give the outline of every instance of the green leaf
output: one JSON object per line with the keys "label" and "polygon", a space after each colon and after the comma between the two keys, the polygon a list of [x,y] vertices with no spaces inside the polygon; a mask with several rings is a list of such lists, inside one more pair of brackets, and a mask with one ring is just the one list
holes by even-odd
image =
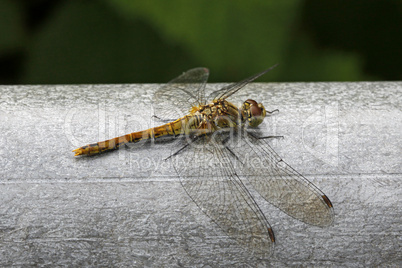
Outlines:
{"label": "green leaf", "polygon": [[[159,1],[155,0],[147,1],[115,0],[108,0],[129,18],[141,18],[153,26],[170,42],[178,44],[185,47],[197,61],[210,68],[212,72],[212,81],[215,74],[229,80],[238,79],[262,70],[276,63],[282,62],[286,55],[287,43],[292,31],[292,25],[298,13],[299,1],[209,1],[189,1],[181,0]],[[278,76],[273,71],[267,79],[271,80]]]}

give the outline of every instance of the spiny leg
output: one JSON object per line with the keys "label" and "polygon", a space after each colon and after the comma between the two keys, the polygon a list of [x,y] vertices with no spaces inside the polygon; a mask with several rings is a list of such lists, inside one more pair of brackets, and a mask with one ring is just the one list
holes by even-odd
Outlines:
{"label": "spiny leg", "polygon": [[284,138],[284,136],[280,135],[282,136],[258,136],[251,132],[247,131],[248,134],[254,138],[259,139],[269,139]]}
{"label": "spiny leg", "polygon": [[230,135],[228,136],[222,141],[222,145],[229,151],[232,156],[242,164],[243,164],[240,159],[226,144],[230,139]]}
{"label": "spiny leg", "polygon": [[177,155],[190,145],[192,143],[198,139],[200,137],[198,136],[194,136],[196,137],[192,138],[190,142],[188,142],[182,147],[174,153],[169,156],[163,160],[165,160],[165,161],[172,157]]}
{"label": "spiny leg", "polygon": [[164,123],[167,123],[175,121],[174,119],[165,119],[167,118],[164,119],[159,117],[155,115],[153,115],[152,118],[154,118]]}

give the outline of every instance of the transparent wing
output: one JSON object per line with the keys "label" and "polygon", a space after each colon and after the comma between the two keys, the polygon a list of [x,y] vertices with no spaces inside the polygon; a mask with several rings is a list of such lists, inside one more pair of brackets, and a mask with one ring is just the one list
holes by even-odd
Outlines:
{"label": "transparent wing", "polygon": [[247,132],[243,130],[236,135],[242,133],[243,137],[241,138],[237,136],[231,140],[227,145],[240,162],[239,169],[239,173],[247,177],[253,186],[259,193],[262,197],[291,216],[306,223],[322,227],[330,225],[333,221],[333,208],[331,203],[327,196],[312,183],[283,161],[267,142],[267,139],[259,139],[252,135],[246,135]]}
{"label": "transparent wing", "polygon": [[222,136],[214,133],[213,137],[199,137],[184,149],[172,157],[174,166],[181,179],[181,183],[186,192],[203,212],[209,217],[228,235],[241,244],[246,246],[252,251],[254,255],[262,258],[266,258],[272,253],[273,249],[274,236],[270,225],[254,200],[242,182],[237,175],[231,163],[234,160],[232,155],[225,149],[221,146]]}
{"label": "transparent wing", "polygon": [[213,92],[209,95],[208,99],[211,100],[225,98],[229,97],[234,94],[249,83],[268,72],[277,66],[278,64],[275,65],[261,72],[243,80],[229,85],[224,87],[221,89]]}
{"label": "transparent wing", "polygon": [[155,92],[153,98],[154,116],[163,120],[174,120],[189,113],[191,107],[205,104],[205,85],[208,79],[209,71],[207,68],[194,68],[186,72],[162,86]]}

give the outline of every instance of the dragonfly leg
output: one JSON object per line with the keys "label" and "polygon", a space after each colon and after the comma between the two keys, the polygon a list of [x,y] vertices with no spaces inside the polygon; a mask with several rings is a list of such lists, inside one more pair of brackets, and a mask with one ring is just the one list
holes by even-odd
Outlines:
{"label": "dragonfly leg", "polygon": [[172,157],[177,155],[182,151],[188,146],[189,146],[190,143],[188,143],[185,145],[177,151],[176,152],[172,154],[168,157],[164,160],[166,160]]}
{"label": "dragonfly leg", "polygon": [[228,136],[222,141],[222,144],[229,152],[234,158],[242,164],[243,164],[240,159],[226,144],[230,139],[232,137]]}
{"label": "dragonfly leg", "polygon": [[274,138],[272,139],[279,138],[277,139],[284,138],[284,136],[258,136],[251,132],[247,132],[249,135],[257,139],[269,139]]}
{"label": "dragonfly leg", "polygon": [[238,161],[242,164],[243,164],[240,159],[230,148],[225,145],[225,147],[236,159]]}
{"label": "dragonfly leg", "polygon": [[155,115],[153,115],[152,118],[154,118],[162,122],[167,123],[175,121],[174,119],[164,119],[159,117]]}
{"label": "dragonfly leg", "polygon": [[172,157],[177,155],[187,147],[199,137],[197,135],[196,137],[192,139],[192,141],[187,143],[181,148],[174,153],[169,156],[163,160],[165,160],[165,161]]}
{"label": "dragonfly leg", "polygon": [[281,139],[282,138],[283,140],[284,136],[263,136],[261,137],[255,137],[258,139],[272,139],[270,138],[275,139],[278,138],[276,139]]}
{"label": "dragonfly leg", "polygon": [[266,111],[266,113],[271,114],[275,113],[275,112],[279,113],[279,109],[276,109],[272,111]]}

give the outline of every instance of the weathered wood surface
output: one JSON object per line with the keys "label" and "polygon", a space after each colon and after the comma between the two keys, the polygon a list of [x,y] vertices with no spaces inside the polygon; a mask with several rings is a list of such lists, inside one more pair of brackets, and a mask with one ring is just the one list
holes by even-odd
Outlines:
{"label": "weathered wood surface", "polygon": [[[236,103],[250,97],[262,102],[268,110],[279,109],[279,113],[269,118],[263,128],[269,135],[283,135],[286,139],[272,140],[272,146],[282,158],[324,191],[331,200],[335,209],[335,223],[327,228],[313,227],[297,221],[257,197],[257,201],[274,229],[277,241],[273,255],[267,260],[259,260],[227,236],[197,208],[182,188],[174,171],[164,159],[171,152],[168,145],[153,146],[142,145],[91,158],[74,158],[71,150],[86,144],[150,127],[152,114],[151,97],[158,85],[0,86],[0,266],[133,266],[138,267],[213,266],[282,266],[286,265],[321,266],[384,266],[397,267],[402,261],[402,82],[361,83],[257,83],[248,86],[232,99]],[[222,85],[208,85],[216,89]]]}

